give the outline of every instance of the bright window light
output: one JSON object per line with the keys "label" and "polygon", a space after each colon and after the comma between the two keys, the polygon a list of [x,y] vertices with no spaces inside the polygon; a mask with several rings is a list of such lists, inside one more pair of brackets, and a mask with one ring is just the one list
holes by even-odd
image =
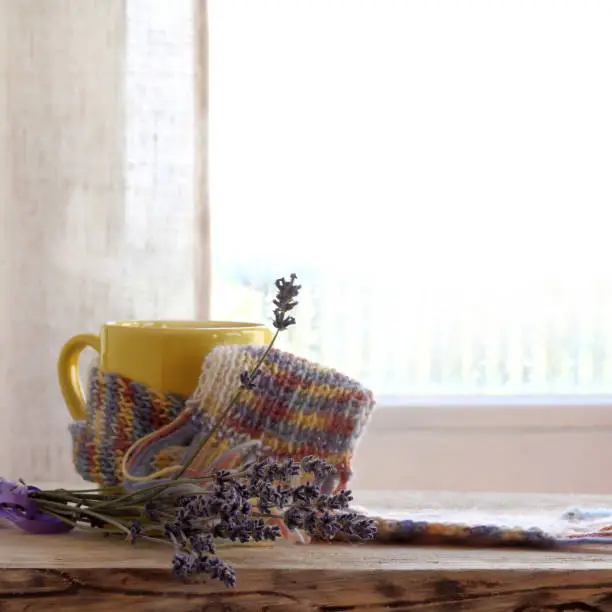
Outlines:
{"label": "bright window light", "polygon": [[262,320],[268,316],[271,280],[295,270],[305,288],[296,326],[281,346],[354,375],[382,395],[509,395],[612,394],[612,77],[612,2],[599,0],[209,0],[210,75],[210,185],[213,237],[213,317]]}

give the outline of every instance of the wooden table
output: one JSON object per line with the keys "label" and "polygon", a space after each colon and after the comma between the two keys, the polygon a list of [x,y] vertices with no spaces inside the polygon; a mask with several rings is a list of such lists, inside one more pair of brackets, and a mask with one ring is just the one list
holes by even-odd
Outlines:
{"label": "wooden table", "polygon": [[[231,546],[223,549],[222,557],[236,567],[239,587],[230,591],[214,582],[188,584],[173,580],[168,569],[172,550],[144,542],[133,547],[122,541],[85,533],[55,536],[33,536],[0,527],[0,612],[34,611],[105,612],[125,609],[134,612],[173,610],[184,612],[265,610],[286,611],[366,612],[397,610],[443,612],[512,612],[569,611],[612,612],[612,554],[605,547],[584,552],[551,552],[481,549],[449,549],[366,545],[323,544],[306,546],[281,544],[269,547]],[[387,510],[395,506],[410,512],[446,508],[455,512],[486,509],[501,513],[520,509],[537,517],[556,513],[573,504],[612,507],[612,498],[568,498],[545,496],[407,494],[361,495],[359,502]]]}

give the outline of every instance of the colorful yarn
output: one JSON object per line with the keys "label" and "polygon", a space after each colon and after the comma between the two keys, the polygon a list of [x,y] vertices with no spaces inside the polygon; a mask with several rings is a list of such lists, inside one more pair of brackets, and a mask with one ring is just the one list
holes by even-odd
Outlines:
{"label": "colorful yarn", "polygon": [[527,529],[508,527],[501,525],[464,524],[451,522],[435,522],[406,519],[397,520],[384,518],[377,518],[378,531],[377,540],[381,542],[400,544],[429,545],[498,546],[516,546],[553,548],[559,544],[556,538],[535,527]]}
{"label": "colorful yarn", "polygon": [[[224,467],[231,467],[231,449],[249,440],[260,440],[270,455],[278,458],[290,456],[298,460],[309,455],[321,456],[337,468],[338,480],[329,488],[344,487],[351,476],[350,464],[353,452],[374,407],[373,393],[356,381],[338,372],[280,350],[273,349],[267,354],[252,388],[243,388],[236,402],[192,464],[190,474],[200,474],[221,458],[225,459]],[[189,445],[197,445],[215,426],[222,412],[240,387],[242,373],[251,371],[267,351],[265,347],[249,345],[223,345],[217,347],[205,358],[197,390],[187,402],[187,408],[175,421],[157,432],[135,448],[126,462],[127,475],[138,478],[153,473],[160,464],[159,455],[183,447],[184,457],[189,451]]]}
{"label": "colorful yarn", "polygon": [[[378,525],[377,541],[384,543],[445,546],[450,545],[480,547],[520,547],[550,549],[593,545],[612,544],[612,510],[587,510],[575,509],[566,512],[554,521],[541,521],[550,524],[530,527],[510,526],[501,521],[483,524],[477,520],[473,522],[457,522],[453,521],[379,517],[373,517]],[[522,522],[518,515],[515,521]]]}
{"label": "colorful yarn", "polygon": [[85,480],[108,486],[122,484],[122,460],[127,450],[138,440],[172,422],[185,409],[185,398],[178,395],[160,393],[138,382],[129,380],[114,373],[105,372],[95,365],[89,371],[87,390],[86,420],[74,422],[69,427],[73,442],[73,459],[76,470]]}

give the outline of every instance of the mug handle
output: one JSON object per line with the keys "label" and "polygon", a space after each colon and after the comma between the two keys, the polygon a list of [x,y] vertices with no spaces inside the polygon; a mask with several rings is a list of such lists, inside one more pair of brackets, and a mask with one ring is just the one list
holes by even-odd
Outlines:
{"label": "mug handle", "polygon": [[90,347],[100,353],[100,339],[98,335],[92,334],[81,334],[73,337],[65,343],[60,353],[58,360],[58,377],[61,391],[70,413],[74,420],[86,420],[85,401],[84,395],[79,375],[79,358],[81,353],[84,349]]}

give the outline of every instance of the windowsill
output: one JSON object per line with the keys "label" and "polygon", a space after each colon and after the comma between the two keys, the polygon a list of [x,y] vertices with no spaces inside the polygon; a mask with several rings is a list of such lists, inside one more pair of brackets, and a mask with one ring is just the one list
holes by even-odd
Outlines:
{"label": "windowsill", "polygon": [[612,396],[562,396],[556,397],[528,396],[494,397],[481,396],[437,397],[387,397],[377,398],[377,405],[367,430],[374,432],[387,432],[430,430],[530,430],[534,429],[551,431],[572,429],[576,431],[612,429]]}
{"label": "windowsill", "polygon": [[352,487],[356,489],[385,490],[412,490],[466,492],[496,492],[582,494],[612,494],[612,484],[605,466],[612,464],[612,398],[595,397],[573,398],[565,397],[555,401],[545,401],[541,398],[431,398],[378,398],[378,405],[357,448],[353,464],[355,475]]}

